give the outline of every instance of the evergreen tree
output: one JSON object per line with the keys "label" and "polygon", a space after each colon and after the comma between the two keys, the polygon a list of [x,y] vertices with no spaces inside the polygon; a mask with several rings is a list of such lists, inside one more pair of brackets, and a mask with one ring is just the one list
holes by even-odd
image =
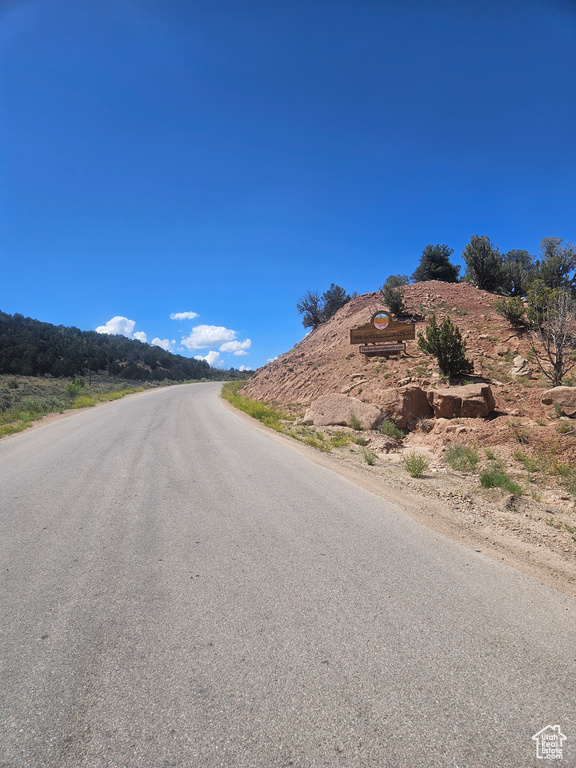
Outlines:
{"label": "evergreen tree", "polygon": [[487,236],[471,236],[470,242],[464,249],[462,257],[466,264],[466,280],[473,283],[480,289],[492,292],[501,292],[505,290],[506,277],[503,267],[502,256]]}
{"label": "evergreen tree", "polygon": [[551,289],[560,289],[573,290],[576,283],[574,272],[576,268],[576,246],[569,244],[563,244],[562,238],[552,237],[542,238],[540,245],[541,258],[536,263],[536,271],[538,279],[542,280],[545,286]]}
{"label": "evergreen tree", "polygon": [[332,283],[329,289],[320,296],[317,291],[307,291],[297,302],[297,308],[300,314],[304,315],[302,322],[305,328],[309,327],[314,328],[330,319],[335,313],[353,298],[357,295],[356,294],[348,295],[343,288]]}
{"label": "evergreen tree", "polygon": [[446,244],[429,245],[423,250],[419,265],[411,277],[414,282],[422,282],[430,280],[435,280],[454,283],[458,282],[458,278],[460,267],[451,263],[449,259],[453,252]]}
{"label": "evergreen tree", "polygon": [[535,273],[535,266],[533,257],[525,250],[513,249],[505,254],[503,258],[503,266],[505,277],[506,292],[514,297],[519,296],[525,296],[528,290],[529,284]]}
{"label": "evergreen tree", "polygon": [[439,327],[436,323],[436,317],[432,312],[429,321],[429,325],[425,330],[425,334],[418,333],[418,346],[424,352],[435,356],[441,373],[450,378],[461,376],[473,373],[473,363],[465,357],[467,344],[462,338],[459,328],[452,323],[450,316],[446,316]]}
{"label": "evergreen tree", "polygon": [[382,301],[390,310],[394,315],[399,315],[405,313],[404,294],[404,286],[408,284],[409,278],[404,275],[391,275],[386,280],[381,289]]}

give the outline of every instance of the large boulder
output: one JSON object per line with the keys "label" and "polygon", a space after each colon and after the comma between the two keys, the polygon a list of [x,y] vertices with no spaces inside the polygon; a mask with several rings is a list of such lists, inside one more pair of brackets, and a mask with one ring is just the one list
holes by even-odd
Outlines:
{"label": "large boulder", "polygon": [[559,386],[543,392],[541,399],[542,404],[557,406],[561,409],[562,414],[571,418],[576,417],[576,387]]}
{"label": "large boulder", "polygon": [[406,428],[411,422],[432,417],[433,413],[432,407],[428,401],[426,393],[422,388],[416,385],[410,385],[383,390],[379,393],[377,402],[386,417],[392,421],[400,428]]}
{"label": "large boulder", "polygon": [[435,418],[472,418],[488,416],[495,409],[495,401],[490,386],[486,384],[470,384],[468,385],[439,389],[432,389],[427,392],[428,401],[433,409]]}
{"label": "large boulder", "polygon": [[303,423],[318,426],[330,426],[335,425],[350,426],[351,416],[355,416],[359,421],[363,430],[376,429],[382,419],[382,412],[377,406],[364,402],[356,398],[334,393],[320,396],[316,401],[312,403],[306,412]]}

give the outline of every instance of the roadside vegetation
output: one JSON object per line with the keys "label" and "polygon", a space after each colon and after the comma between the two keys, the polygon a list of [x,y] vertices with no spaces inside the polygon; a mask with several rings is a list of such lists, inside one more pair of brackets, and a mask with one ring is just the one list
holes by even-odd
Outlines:
{"label": "roadside vegetation", "polygon": [[0,437],[20,432],[28,428],[32,423],[51,413],[62,413],[66,410],[92,407],[100,403],[116,400],[130,394],[166,385],[152,381],[136,387],[115,378],[93,376],[91,385],[79,376],[73,379],[13,376],[0,376]]}
{"label": "roadside vegetation", "polygon": [[[276,431],[287,435],[303,443],[323,452],[329,452],[334,448],[341,448],[357,442],[362,438],[357,438],[351,433],[328,430],[324,432],[314,427],[295,423],[296,417],[290,413],[273,405],[250,399],[243,396],[240,391],[244,381],[233,381],[224,384],[221,391],[222,397],[239,409]],[[357,428],[360,429],[359,421]]]}

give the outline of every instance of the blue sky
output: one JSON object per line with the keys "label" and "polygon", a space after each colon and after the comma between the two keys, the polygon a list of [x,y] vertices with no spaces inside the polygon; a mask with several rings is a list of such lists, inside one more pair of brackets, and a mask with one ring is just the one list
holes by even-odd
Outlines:
{"label": "blue sky", "polygon": [[389,274],[413,272],[427,243],[448,243],[456,263],[471,234],[488,235],[502,252],[521,247],[536,255],[542,236],[576,240],[576,3],[572,0],[267,0],[4,0],[0,5],[0,309],[58,324],[120,332],[166,343],[189,356],[210,355],[216,365],[255,368],[288,349],[305,335],[295,303],[307,289],[324,291],[333,282],[360,293],[376,290]]}

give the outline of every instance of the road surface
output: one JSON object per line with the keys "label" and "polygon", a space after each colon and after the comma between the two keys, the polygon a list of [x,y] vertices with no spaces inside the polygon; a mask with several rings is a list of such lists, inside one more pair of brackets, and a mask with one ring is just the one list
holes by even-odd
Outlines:
{"label": "road surface", "polygon": [[217,383],[157,389],[0,441],[0,768],[277,768],[380,768],[540,766],[533,735],[547,726],[560,725],[564,757],[553,765],[576,765],[576,601],[416,524],[401,511],[306,458],[298,448],[262,430],[222,404]]}

